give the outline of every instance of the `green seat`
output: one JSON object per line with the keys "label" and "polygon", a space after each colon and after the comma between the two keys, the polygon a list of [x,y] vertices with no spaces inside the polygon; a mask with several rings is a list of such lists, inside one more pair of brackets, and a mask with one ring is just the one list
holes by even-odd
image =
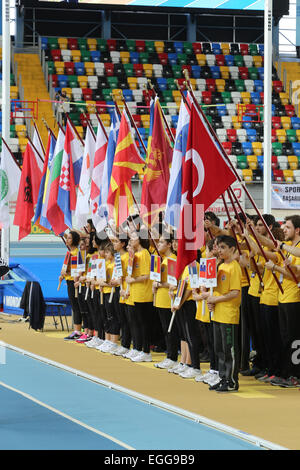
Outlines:
{"label": "green seat", "polygon": [[48,38],[48,43],[50,50],[60,49],[59,48],[58,39],[56,38]]}
{"label": "green seat", "polygon": [[156,51],[155,48],[154,41],[150,41],[148,39],[145,43],[145,50],[149,53],[154,53]]}
{"label": "green seat", "polygon": [[258,71],[256,67],[249,67],[248,69],[249,79],[254,80],[258,79]]}
{"label": "green seat", "polygon": [[171,90],[166,90],[162,92],[163,98],[166,103],[169,103],[174,101],[173,97],[172,92]]}
{"label": "green seat", "polygon": [[287,138],[290,143],[297,142],[298,142],[298,138],[296,132],[296,130],[294,129],[286,129],[286,134]]}
{"label": "green seat", "polygon": [[187,63],[187,55],[183,53],[178,53],[177,56],[177,64],[180,65],[186,65]]}
{"label": "green seat", "polygon": [[282,155],[282,143],[280,142],[273,142],[272,145],[272,151],[273,155],[279,156]]}
{"label": "green seat", "polygon": [[236,91],[242,92],[245,91],[245,85],[244,80],[238,79],[235,80]]}
{"label": "green seat", "polygon": [[136,50],[136,44],[135,40],[126,40],[126,45],[129,52],[135,52]]}
{"label": "green seat", "polygon": [[173,65],[172,67],[173,73],[173,77],[176,78],[182,78],[182,70],[181,65]]}
{"label": "green seat", "polygon": [[131,63],[127,63],[129,64],[123,64],[124,69],[126,76],[131,77],[135,76],[134,75],[134,71],[133,64]]}
{"label": "green seat", "polygon": [[107,77],[107,79],[108,83],[111,88],[118,88],[118,78],[113,76],[109,76],[111,77]]}
{"label": "green seat", "polygon": [[80,119],[80,113],[78,112],[74,113],[69,113],[69,116],[71,120],[75,126],[79,126],[81,122]]}
{"label": "green seat", "polygon": [[88,49],[87,44],[87,40],[84,38],[79,38],[77,39],[79,50],[84,51]]}
{"label": "green seat", "polygon": [[174,80],[174,78],[167,78],[167,82],[168,90],[176,90],[177,88],[177,86]]}
{"label": "green seat", "polygon": [[243,67],[244,65],[244,60],[242,55],[235,55],[234,58],[234,62],[235,66],[239,67]]}
{"label": "green seat", "polygon": [[90,50],[81,50],[81,61],[84,62],[90,62],[91,60],[91,54]]}
{"label": "green seat", "polygon": [[237,165],[238,169],[247,169],[248,167],[248,163],[247,156],[245,155],[238,155],[237,158]]}
{"label": "green seat", "polygon": [[10,138],[15,138],[16,136],[15,125],[10,125]]}
{"label": "green seat", "polygon": [[143,64],[148,64],[149,62],[149,53],[147,52],[140,52],[140,57],[139,55],[140,61],[140,63]]}
{"label": "green seat", "polygon": [[103,99],[106,101],[110,101],[112,99],[111,96],[112,92],[112,88],[103,88],[102,91]]}
{"label": "green seat", "polygon": [[48,74],[55,74],[55,68],[54,63],[53,61],[49,61],[47,62],[48,68]]}
{"label": "green seat", "polygon": [[193,54],[193,47],[191,42],[184,42],[183,46],[184,48],[185,53],[188,55],[189,55]]}
{"label": "green seat", "polygon": [[222,99],[224,104],[228,104],[232,102],[231,95],[231,93],[227,91],[223,91],[225,92],[221,92]]}
{"label": "green seat", "polygon": [[99,51],[104,52],[107,50],[107,43],[105,39],[97,39],[97,47]]}
{"label": "green seat", "polygon": [[250,44],[249,47],[249,54],[253,56],[259,55],[257,45],[255,44]]}
{"label": "green seat", "polygon": [[78,79],[76,75],[69,75],[68,78],[68,83],[70,88],[77,88],[78,86]]}

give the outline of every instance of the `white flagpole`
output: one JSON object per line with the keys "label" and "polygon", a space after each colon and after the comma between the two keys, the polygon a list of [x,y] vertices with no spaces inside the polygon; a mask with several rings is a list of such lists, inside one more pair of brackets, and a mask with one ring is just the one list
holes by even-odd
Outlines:
{"label": "white flagpole", "polygon": [[272,115],[272,33],[273,9],[272,0],[265,0],[264,23],[264,167],[263,190],[263,207],[264,213],[271,213],[271,195],[272,173],[271,160],[272,152],[271,137]]}
{"label": "white flagpole", "polygon": [[[11,62],[10,51],[10,0],[2,0],[2,62],[3,66],[2,73],[2,135],[7,142],[9,142],[10,134],[10,66]],[[9,228],[1,230],[1,257],[7,262],[9,262],[9,251],[10,231]]]}

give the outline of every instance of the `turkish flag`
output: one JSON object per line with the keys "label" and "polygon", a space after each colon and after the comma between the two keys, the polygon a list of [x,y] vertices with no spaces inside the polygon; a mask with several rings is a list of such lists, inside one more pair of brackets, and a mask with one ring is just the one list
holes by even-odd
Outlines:
{"label": "turkish flag", "polygon": [[28,235],[31,231],[31,220],[34,214],[34,207],[37,202],[42,175],[37,159],[36,155],[32,147],[30,142],[28,142],[23,156],[23,163],[20,183],[14,219],[14,225],[19,226],[19,240]]}
{"label": "turkish flag", "polygon": [[203,223],[205,210],[213,203],[217,200],[236,179],[236,177],[224,157],[219,143],[216,142],[201,111],[199,111],[192,104],[186,154],[183,162],[182,171],[182,190],[181,205],[180,224],[177,236],[178,240],[178,247],[176,277],[178,279],[185,267],[197,259],[197,250],[203,245],[204,239]]}

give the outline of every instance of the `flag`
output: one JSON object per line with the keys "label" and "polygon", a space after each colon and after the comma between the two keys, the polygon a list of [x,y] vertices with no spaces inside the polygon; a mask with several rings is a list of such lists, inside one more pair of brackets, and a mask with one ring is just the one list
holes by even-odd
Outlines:
{"label": "flag", "polygon": [[19,241],[31,232],[31,220],[34,215],[34,207],[37,202],[39,193],[39,189],[42,177],[42,173],[38,165],[36,154],[33,149],[32,144],[28,141],[23,157],[23,163],[19,189],[14,220],[14,225],[19,226]]}
{"label": "flag", "polygon": [[181,195],[182,175],[182,162],[185,157],[188,133],[190,118],[190,112],[185,103],[182,99],[179,114],[172,160],[172,164],[170,172],[170,178],[168,188],[165,216],[165,222],[175,229],[178,229],[180,218]]}
{"label": "flag", "polygon": [[35,211],[34,224],[37,224],[42,227],[49,230],[51,229],[49,222],[45,219],[41,220],[45,194],[48,182],[48,178],[49,172],[51,165],[56,142],[56,140],[53,134],[49,132],[46,151],[45,156],[44,164],[38,198],[37,205]]}
{"label": "flag", "polygon": [[68,264],[69,266],[71,256],[70,251],[66,251],[68,252],[66,253],[62,268],[62,273],[66,273],[68,268]]}
{"label": "flag", "polygon": [[[37,128],[34,125],[34,130],[32,139],[32,143],[34,148],[38,154],[42,157],[44,157],[45,153],[44,149],[41,143],[41,140],[39,136]],[[41,159],[39,157],[38,160],[38,165],[41,171],[43,171],[43,164]]]}
{"label": "flag", "polygon": [[44,197],[45,199],[42,212],[42,217],[46,217],[55,234],[58,235],[64,233],[67,228],[68,228],[64,221],[64,213],[58,205],[57,201],[60,176],[61,171],[62,161],[64,150],[64,146],[65,136],[62,130],[60,129],[55,147],[53,159],[48,180],[47,191]]}
{"label": "flag", "polygon": [[141,216],[147,225],[153,225],[159,212],[164,209],[167,197],[169,178],[169,164],[171,161],[173,151],[168,137],[165,131],[160,104],[157,96],[150,108],[150,127],[146,162],[147,166],[144,175],[141,200]]}
{"label": "flag", "polygon": [[202,258],[200,259],[199,274],[199,282],[200,286],[206,286],[206,266],[207,260],[206,258]]}
{"label": "flag", "polygon": [[97,213],[98,218],[96,228],[97,232],[101,232],[107,225],[108,221],[108,215],[107,200],[109,189],[114,158],[118,136],[120,125],[120,121],[116,111],[115,109],[111,116],[111,125],[109,135],[108,142],[103,171],[103,175],[102,179],[100,192],[99,203]]}
{"label": "flag", "polygon": [[173,306],[177,307],[180,305],[185,289],[186,285],[186,281],[184,278],[183,280],[179,280],[177,289],[176,294],[174,301]]}
{"label": "flag", "polygon": [[91,186],[90,203],[90,207],[92,215],[93,224],[96,227],[99,220],[98,211],[98,207],[100,195],[100,190],[103,174],[105,158],[107,150],[108,140],[107,136],[101,123],[98,123],[97,133],[95,147],[94,165],[93,165]]}
{"label": "flag", "polygon": [[0,224],[1,228],[8,228],[10,224],[9,209],[9,202],[12,198],[18,191],[19,185],[20,185],[21,171],[19,167],[11,154],[4,143],[2,141],[2,147],[0,169],[0,188],[1,192],[0,199]]}
{"label": "flag", "polygon": [[150,268],[150,280],[156,281],[159,282],[161,281],[161,260],[160,256],[155,255],[151,255]]}
{"label": "flag", "polygon": [[186,266],[196,260],[197,256],[197,251],[203,244],[203,212],[237,179],[224,157],[219,144],[215,141],[213,136],[202,113],[192,103],[186,154],[183,162],[182,171],[182,191],[180,221],[178,239],[178,246],[176,276],[178,278]]}
{"label": "flag", "polygon": [[77,260],[77,269],[78,273],[84,273],[85,271],[85,259],[86,255],[84,249],[83,251],[79,250],[78,249]]}
{"label": "flag", "polygon": [[75,213],[77,224],[81,227],[85,225],[90,212],[90,206],[89,202],[91,190],[92,170],[93,172],[95,149],[95,138],[89,126],[87,126],[85,140],[84,152],[81,172],[79,184],[78,189],[76,206]]}
{"label": "flag", "polygon": [[119,227],[127,218],[134,203],[132,192],[131,178],[137,173],[142,175],[145,162],[140,155],[133,137],[130,122],[125,110],[122,115],[115,154],[113,164],[109,190],[107,200],[110,218],[114,218],[116,226]]}
{"label": "flag", "polygon": [[77,256],[71,256],[71,277],[75,278],[76,276],[77,278]]}
{"label": "flag", "polygon": [[188,266],[189,276],[190,286],[192,289],[200,287],[199,286],[198,269],[196,260]]}
{"label": "flag", "polygon": [[177,286],[176,271],[176,259],[170,258],[168,258],[167,261],[167,280],[168,284]]}

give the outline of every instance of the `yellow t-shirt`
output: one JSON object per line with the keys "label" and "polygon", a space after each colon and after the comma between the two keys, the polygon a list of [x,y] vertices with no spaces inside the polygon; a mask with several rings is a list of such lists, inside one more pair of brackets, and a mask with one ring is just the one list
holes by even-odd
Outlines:
{"label": "yellow t-shirt", "polygon": [[[74,280],[74,278],[75,277],[71,276],[71,258],[69,263],[65,277],[65,280]],[[70,252],[70,256],[77,256],[78,254],[78,248],[75,248],[74,250]]]}
{"label": "yellow t-shirt", "polygon": [[[202,300],[197,302],[197,307],[196,316],[195,318],[200,321],[206,323],[210,323],[210,313],[208,309],[207,302]],[[203,311],[203,302],[205,302],[205,308],[203,313]]]}
{"label": "yellow t-shirt", "polygon": [[233,324],[239,324],[241,297],[241,283],[242,275],[240,266],[236,260],[229,263],[223,263],[219,266],[217,278],[217,286],[214,290],[214,295],[217,296],[224,295],[233,290],[238,290],[239,294],[236,298],[229,301],[219,303],[215,305],[215,309],[212,318],[215,322]]}
{"label": "yellow t-shirt", "polygon": [[[169,288],[165,287],[159,287],[156,293],[155,306],[159,308],[163,308],[170,309],[171,307],[171,299],[169,295]],[[169,257],[164,257],[161,264],[161,283],[167,283],[168,265],[168,258],[175,259],[178,257],[176,255],[172,253]]]}
{"label": "yellow t-shirt", "polygon": [[[248,294],[253,296],[256,297],[260,297],[263,289],[262,288],[260,284],[260,280],[258,275],[256,271],[254,270],[255,271],[250,271],[250,285],[248,290]],[[264,266],[265,262],[264,256],[260,255],[256,255],[254,258],[256,262],[256,264],[260,264]]]}
{"label": "yellow t-shirt", "polygon": [[[135,282],[130,285],[130,297],[133,302],[153,302],[152,282],[149,278],[144,281],[140,282]],[[136,252],[134,257],[132,277],[136,278],[147,275],[150,276],[150,268],[151,258],[148,250],[144,249]]]}
{"label": "yellow t-shirt", "polygon": [[[188,266],[186,266],[182,274],[180,279],[184,279],[187,281],[186,288],[187,289],[190,291],[190,294],[186,300],[187,301],[193,300],[192,291],[192,289],[190,285],[189,271]],[[199,264],[197,261],[197,267],[199,273]]]}
{"label": "yellow t-shirt", "polygon": [[[106,268],[106,282],[108,283],[111,281],[113,272],[114,264],[114,258],[113,260],[105,262]],[[112,287],[104,286],[103,289],[103,294],[111,293]]]}
{"label": "yellow t-shirt", "polygon": [[[260,299],[260,303],[265,305],[272,306],[277,306],[278,304],[279,287],[278,286],[271,271],[267,269],[264,269],[263,278],[264,288],[261,295]],[[277,259],[276,264],[280,264],[280,256],[281,255],[277,254]],[[274,273],[279,280],[279,273],[275,272],[277,273]]]}
{"label": "yellow t-shirt", "polygon": [[[300,302],[300,290],[298,286],[294,280],[285,277],[281,275],[279,278],[282,282],[282,288],[284,292],[279,291],[279,295],[278,297],[279,303],[293,303]],[[291,265],[300,266],[300,257],[296,257],[285,252],[285,255],[290,257],[291,261]],[[284,243],[287,245],[292,245],[291,241]],[[283,267],[283,260],[282,262],[281,261]],[[297,245],[299,246],[299,242]],[[299,311],[300,313],[300,306]]]}

